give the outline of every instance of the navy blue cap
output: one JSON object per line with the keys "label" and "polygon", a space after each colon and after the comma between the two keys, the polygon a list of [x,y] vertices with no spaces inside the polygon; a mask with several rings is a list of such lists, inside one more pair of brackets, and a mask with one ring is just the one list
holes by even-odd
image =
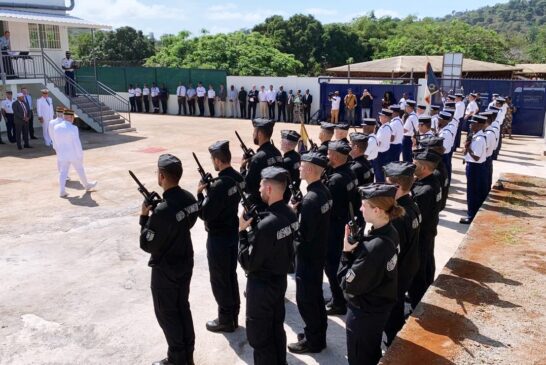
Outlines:
{"label": "navy blue cap", "polygon": [[496,98],[496,102],[498,102],[502,104],[503,103],[506,101],[505,98],[499,96],[499,97]]}
{"label": "navy blue cap", "polygon": [[433,136],[423,136],[419,141],[420,146],[425,147],[423,148],[434,147],[443,147],[444,138],[443,137]]}
{"label": "navy blue cap", "polygon": [[364,118],[362,124],[362,126],[366,125],[369,126],[373,126],[377,125],[377,120],[374,118]]}
{"label": "navy blue cap", "polygon": [[456,103],[454,102],[446,102],[445,104],[444,102],[444,107],[455,107],[456,105]]}
{"label": "navy blue cap", "polygon": [[369,136],[363,133],[359,132],[354,132],[349,135],[349,137],[351,142],[365,142],[368,140]]}
{"label": "navy blue cap", "polygon": [[362,199],[369,199],[379,197],[388,197],[395,198],[398,189],[396,185],[390,184],[384,184],[375,183],[360,187],[359,186],[358,191]]}
{"label": "navy blue cap", "polygon": [[492,97],[497,97],[500,95],[498,93],[494,93],[493,92]]}
{"label": "navy blue cap", "polygon": [[389,109],[394,112],[400,112],[401,110],[401,108],[399,104],[396,104],[389,106]]}
{"label": "navy blue cap", "polygon": [[449,112],[445,110],[438,113],[439,117],[439,118],[444,120],[448,120],[452,119],[452,113]]}
{"label": "navy blue cap", "polygon": [[384,166],[383,169],[386,177],[407,176],[412,177],[416,169],[416,165],[412,163],[404,161],[394,161]]}
{"label": "navy blue cap", "polygon": [[427,161],[435,163],[438,163],[441,159],[441,155],[429,149],[425,148],[420,148],[422,149],[417,149],[413,151],[413,158],[414,160]]}
{"label": "navy blue cap", "polygon": [[423,115],[418,117],[418,123],[421,124],[425,124],[430,125],[431,123],[431,117],[427,115]]}
{"label": "navy blue cap", "polygon": [[310,152],[303,154],[301,157],[301,161],[309,162],[314,164],[323,168],[326,168],[328,164],[328,160],[327,157],[322,154],[318,152]]}
{"label": "navy blue cap", "polygon": [[477,123],[481,124],[486,123],[487,119],[487,117],[480,115],[474,115],[467,121],[470,123]]}
{"label": "navy blue cap", "polygon": [[439,110],[442,108],[438,105],[431,105],[431,110]]}
{"label": "navy blue cap", "polygon": [[417,105],[417,102],[411,99],[407,99],[409,100],[406,100],[406,105],[408,105],[414,107]]}
{"label": "navy blue cap", "polygon": [[337,141],[333,141],[328,144],[328,149],[331,150],[347,155],[350,153],[351,149],[350,145],[346,142],[342,140],[335,140]]}
{"label": "navy blue cap", "polygon": [[268,167],[262,170],[261,173],[261,178],[267,180],[272,180],[277,181],[282,183],[286,183],[288,182],[290,177],[289,173],[286,169],[279,167],[271,166],[273,167]]}
{"label": "navy blue cap", "polygon": [[333,131],[335,126],[335,124],[327,122],[322,122],[320,123],[321,129],[323,129]]}
{"label": "navy blue cap", "polygon": [[452,94],[450,94],[446,97],[451,100],[455,100],[456,96]]}
{"label": "navy blue cap", "polygon": [[498,107],[493,105],[494,106],[489,107],[488,110],[493,112],[497,112],[500,111],[501,108]]}
{"label": "navy blue cap", "polygon": [[159,156],[158,161],[158,165],[157,165],[159,169],[165,170],[176,173],[177,172],[181,172],[182,170],[182,164],[180,159],[179,159],[175,156],[171,154],[163,154]]}
{"label": "navy blue cap", "polygon": [[384,108],[377,114],[390,117],[392,116],[392,110]]}
{"label": "navy blue cap", "polygon": [[417,104],[417,108],[420,109],[426,110],[427,109],[427,105],[422,103],[418,103],[420,104]]}
{"label": "navy blue cap", "polygon": [[281,138],[284,139],[295,142],[297,142],[299,141],[301,137],[300,134],[293,130],[281,130]]}
{"label": "navy blue cap", "polygon": [[253,127],[265,127],[274,126],[275,122],[276,121],[268,119],[262,118],[257,118],[252,121],[253,125]]}
{"label": "navy blue cap", "polygon": [[350,124],[340,123],[338,124],[334,124],[334,128],[337,129],[346,130],[348,131],[350,126],[348,125]]}
{"label": "navy blue cap", "polygon": [[464,95],[461,93],[456,93],[455,96],[456,97],[464,98]]}
{"label": "navy blue cap", "polygon": [[443,111],[449,113],[453,116],[455,112],[455,109],[453,108],[447,108],[447,107],[443,109]]}
{"label": "navy blue cap", "polygon": [[229,141],[227,140],[220,140],[222,141],[218,141],[211,145],[210,145],[208,149],[210,153],[212,153],[216,151],[229,151]]}

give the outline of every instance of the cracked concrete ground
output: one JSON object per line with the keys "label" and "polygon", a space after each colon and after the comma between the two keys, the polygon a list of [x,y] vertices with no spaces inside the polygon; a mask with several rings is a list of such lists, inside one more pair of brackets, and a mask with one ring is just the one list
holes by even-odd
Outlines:
{"label": "cracked concrete ground", "polygon": [[[206,169],[212,170],[206,147],[218,139],[230,139],[235,166],[239,163],[240,152],[233,130],[237,130],[250,146],[252,129],[248,120],[189,118],[171,116],[133,115],[133,123],[138,132],[121,135],[103,135],[82,131],[81,136],[85,151],[85,166],[88,177],[99,181],[96,192],[86,193],[77,181],[75,172],[71,171],[67,199],[59,199],[55,157],[51,151],[36,140],[34,149],[20,152],[12,145],[0,145],[0,200],[2,204],[0,219],[0,364],[147,364],[164,357],[166,350],[164,337],[154,317],[149,282],[148,256],[138,248],[138,210],[141,198],[127,172],[130,168],[150,189],[157,190],[154,173],[158,155],[167,151],[182,158],[184,170],[181,186],[195,194],[198,176],[191,152],[195,151]],[[206,234],[200,220],[191,232],[196,256],[190,298],[196,334],[195,364],[251,364],[252,354],[244,330],[244,299],[240,319],[242,327],[233,334],[211,334],[205,330],[205,322],[216,316],[216,306],[210,288],[205,246]],[[453,182],[450,199],[441,216],[436,246],[437,267],[438,273],[458,246],[468,227],[457,223],[465,211],[465,178],[460,154],[455,154]],[[537,138],[516,136],[514,140],[504,139],[504,151],[495,166],[495,177],[501,172],[513,172],[546,177],[543,153],[544,141]],[[327,350],[315,355],[288,355],[288,364],[346,363],[344,317],[332,317],[329,321]],[[285,326],[289,343],[295,340],[303,325],[295,304],[295,282],[290,276],[287,293]],[[280,130],[290,128],[298,130],[300,126],[280,123],[275,127],[274,140],[280,141]],[[317,142],[318,126],[307,126],[310,136]],[[239,269],[239,285],[244,289],[245,275]],[[325,280],[325,296],[329,295]]]}

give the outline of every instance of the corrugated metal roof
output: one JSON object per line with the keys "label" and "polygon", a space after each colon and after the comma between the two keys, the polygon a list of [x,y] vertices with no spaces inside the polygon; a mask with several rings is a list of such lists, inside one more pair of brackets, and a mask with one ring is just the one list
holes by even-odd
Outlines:
{"label": "corrugated metal roof", "polygon": [[[400,56],[351,64],[351,72],[382,73],[400,73],[421,72],[425,72],[427,62],[430,62],[432,67],[435,72],[441,72],[443,60],[443,56]],[[521,70],[521,67],[507,65],[481,61],[465,58],[463,60],[463,72],[483,72],[506,71],[516,71]],[[347,72],[347,65],[327,69],[327,71],[336,72]]]}
{"label": "corrugated metal roof", "polygon": [[0,21],[25,22],[43,24],[50,24],[62,26],[66,26],[80,28],[109,29],[112,27],[108,25],[98,24],[79,18],[65,14],[44,13],[18,10],[4,9],[0,9]]}

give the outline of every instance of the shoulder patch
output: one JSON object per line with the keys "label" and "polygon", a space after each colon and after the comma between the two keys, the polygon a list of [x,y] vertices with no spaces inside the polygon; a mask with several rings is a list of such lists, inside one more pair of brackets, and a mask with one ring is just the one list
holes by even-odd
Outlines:
{"label": "shoulder patch", "polygon": [[412,225],[412,229],[417,229],[419,226],[419,219],[417,216],[414,220],[413,218]]}
{"label": "shoulder patch", "polygon": [[440,191],[436,196],[436,202],[437,202],[441,201],[442,197],[442,192]]}
{"label": "shoulder patch", "polygon": [[149,243],[150,242],[154,239],[155,235],[155,232],[151,230],[148,229],[146,235],[146,239]]}
{"label": "shoulder patch", "polygon": [[356,276],[356,275],[352,269],[349,269],[346,274],[345,279],[347,283],[351,283],[354,279]]}
{"label": "shoulder patch", "polygon": [[394,254],[392,258],[388,261],[386,267],[387,271],[393,271],[395,269],[397,262],[397,254]]}

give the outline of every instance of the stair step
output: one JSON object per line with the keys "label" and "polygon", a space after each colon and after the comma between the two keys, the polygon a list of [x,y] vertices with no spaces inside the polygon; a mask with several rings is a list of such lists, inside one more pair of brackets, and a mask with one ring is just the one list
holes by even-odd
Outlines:
{"label": "stair step", "polygon": [[121,124],[109,125],[104,126],[104,130],[107,131],[117,130],[120,129],[129,128],[130,126],[130,124],[128,123],[119,123]]}
{"label": "stair step", "polygon": [[116,113],[115,112],[111,110],[106,110],[108,111],[104,111],[101,113],[100,111],[90,112],[84,111],[86,114],[94,118],[96,118],[100,117],[101,114],[103,117],[108,116],[116,115]]}
{"label": "stair step", "polygon": [[112,134],[118,134],[122,133],[135,132],[136,130],[136,128],[132,127],[128,128],[126,128],[113,130],[109,131],[105,131],[105,133]]}
{"label": "stair step", "polygon": [[106,126],[110,126],[122,124],[126,123],[126,121],[121,118],[117,117],[119,118],[108,120],[103,120],[103,125]]}

